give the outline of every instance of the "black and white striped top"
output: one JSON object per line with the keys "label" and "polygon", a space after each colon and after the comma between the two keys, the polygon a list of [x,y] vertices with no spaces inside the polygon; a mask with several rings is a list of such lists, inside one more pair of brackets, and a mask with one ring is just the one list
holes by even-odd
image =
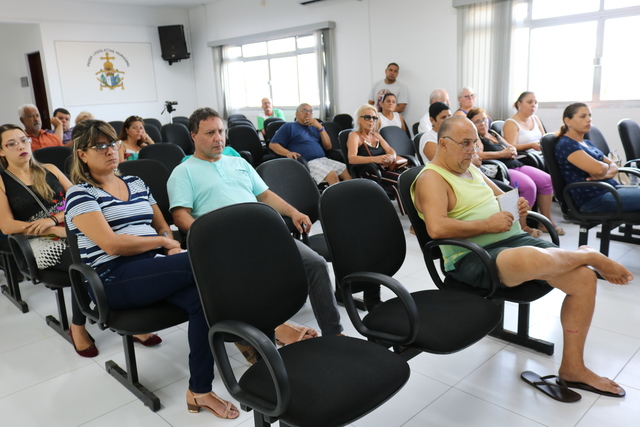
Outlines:
{"label": "black and white striped top", "polygon": [[129,190],[129,198],[124,202],[103,190],[86,183],[75,185],[69,188],[67,192],[67,202],[65,216],[65,220],[70,231],[76,234],[81,255],[84,262],[94,268],[119,256],[109,255],[77,228],[73,222],[74,217],[88,212],[101,211],[109,225],[117,235],[123,234],[139,236],[157,236],[156,230],[151,226],[153,215],[152,205],[157,204],[143,180],[135,176],[121,176]]}

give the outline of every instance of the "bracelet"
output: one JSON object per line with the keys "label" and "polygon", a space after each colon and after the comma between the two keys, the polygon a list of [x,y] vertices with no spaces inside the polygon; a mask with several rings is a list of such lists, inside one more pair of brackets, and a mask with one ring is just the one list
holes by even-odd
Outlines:
{"label": "bracelet", "polygon": [[318,131],[320,132],[325,131],[325,127],[323,127]]}
{"label": "bracelet", "polygon": [[56,215],[51,215],[51,217],[50,217],[54,222],[54,226],[58,226],[59,225],[59,221],[58,220],[55,216]]}

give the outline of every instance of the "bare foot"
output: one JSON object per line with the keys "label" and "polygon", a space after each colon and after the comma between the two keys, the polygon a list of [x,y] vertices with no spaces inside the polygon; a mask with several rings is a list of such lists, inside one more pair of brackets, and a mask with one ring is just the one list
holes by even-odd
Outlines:
{"label": "bare foot", "polygon": [[588,253],[591,257],[591,262],[589,263],[604,279],[613,284],[617,284],[621,285],[628,284],[634,277],[632,273],[619,263],[610,259],[590,246],[585,245],[579,247],[577,251]]}
{"label": "bare foot", "polygon": [[82,351],[87,349],[93,345],[93,343],[89,337],[89,336],[84,325],[79,325],[71,324],[70,328],[72,329],[73,339],[75,345],[76,351]]}
{"label": "bare foot", "polygon": [[205,406],[211,408],[218,416],[223,418],[234,419],[239,416],[239,412],[236,406],[232,404],[230,404],[228,413],[225,418],[224,415],[226,408],[226,404],[230,402],[228,402],[218,397],[219,398],[213,397],[212,392],[205,395],[195,395],[194,393],[195,400],[198,405]]}
{"label": "bare foot", "polygon": [[579,372],[569,372],[561,367],[558,374],[561,379],[572,382],[579,382],[587,384],[599,390],[606,391],[611,393],[618,394],[622,392],[622,388],[615,382],[608,378],[599,376],[592,371],[585,367]]}

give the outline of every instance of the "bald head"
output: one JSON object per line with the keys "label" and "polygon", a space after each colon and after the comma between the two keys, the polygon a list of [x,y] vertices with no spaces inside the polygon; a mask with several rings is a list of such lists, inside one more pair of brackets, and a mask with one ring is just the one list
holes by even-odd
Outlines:
{"label": "bald head", "polygon": [[441,102],[450,105],[449,95],[448,94],[444,89],[435,89],[430,95],[430,104],[434,104],[436,102]]}
{"label": "bald head", "polygon": [[475,130],[475,127],[471,121],[464,116],[453,116],[443,121],[439,129],[438,136],[438,140],[446,136],[451,136],[455,133],[462,129],[471,127]]}

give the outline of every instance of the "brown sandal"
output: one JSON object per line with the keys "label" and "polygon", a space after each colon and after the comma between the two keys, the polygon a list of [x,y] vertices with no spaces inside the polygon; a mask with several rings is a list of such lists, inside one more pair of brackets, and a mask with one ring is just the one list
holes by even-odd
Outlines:
{"label": "brown sandal", "polygon": [[[318,336],[318,333],[314,329],[305,327],[299,327],[287,322],[275,328],[276,339],[276,343],[281,346],[283,346],[304,340],[305,339],[314,338]],[[282,338],[285,336],[291,336],[291,330],[295,332],[293,339]],[[306,335],[309,335],[309,338],[305,338]]]}
{"label": "brown sandal", "polygon": [[[188,411],[192,413],[196,413],[199,412],[200,408],[205,409],[209,411],[216,416],[220,418],[227,419],[233,419],[237,418],[240,414],[237,408],[231,402],[223,400],[212,391],[209,393],[203,394],[194,394],[189,388],[186,396]],[[225,406],[225,409],[222,415],[221,415],[215,411],[210,407],[205,405],[201,405],[196,402],[196,398],[205,396],[209,394]],[[228,416],[233,410],[238,414],[234,417]]]}

